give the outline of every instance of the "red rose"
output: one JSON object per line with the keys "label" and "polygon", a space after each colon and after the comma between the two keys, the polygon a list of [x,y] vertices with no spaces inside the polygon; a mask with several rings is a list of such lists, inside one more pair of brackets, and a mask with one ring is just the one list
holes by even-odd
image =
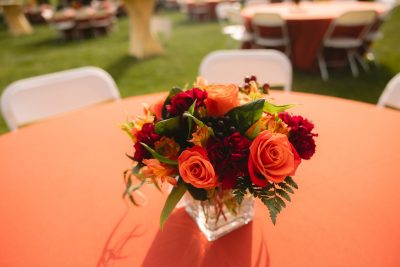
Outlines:
{"label": "red rose", "polygon": [[189,108],[194,102],[196,99],[196,103],[195,107],[196,109],[201,106],[203,106],[206,104],[204,102],[207,97],[207,92],[197,88],[194,88],[177,94],[171,98],[171,104],[166,106],[168,112],[171,117],[180,115],[182,114],[189,109]]}

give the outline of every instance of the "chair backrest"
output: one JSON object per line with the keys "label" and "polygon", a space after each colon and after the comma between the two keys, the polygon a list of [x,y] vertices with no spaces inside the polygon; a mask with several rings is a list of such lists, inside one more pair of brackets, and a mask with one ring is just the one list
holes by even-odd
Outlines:
{"label": "chair backrest", "polygon": [[358,39],[363,38],[366,33],[372,25],[376,19],[377,15],[376,11],[372,10],[364,10],[362,11],[349,11],[344,13],[340,16],[333,20],[325,35],[325,39],[331,38],[334,33],[336,28],[351,28],[360,27],[363,29],[357,32],[359,33],[353,36]]}
{"label": "chair backrest", "polygon": [[102,69],[95,67],[84,67],[75,69],[48,74],[20,80],[12,83],[5,89],[1,97],[1,110],[4,118],[8,126],[11,130],[15,130],[19,127],[28,124],[47,118],[70,111],[110,100],[120,99],[119,91],[114,81],[110,75]]}
{"label": "chair backrest", "polygon": [[286,23],[280,15],[276,13],[255,13],[253,17],[252,18],[252,24],[257,26],[274,27],[281,27],[285,25],[286,25]]}
{"label": "chair backrest", "polygon": [[377,105],[381,107],[387,106],[395,108],[400,110],[400,73],[399,73],[390,80],[386,86],[379,99]]}
{"label": "chair backrest", "polygon": [[292,66],[287,56],[280,51],[263,49],[253,49],[251,50],[225,50],[212,52],[205,57],[201,63],[199,71],[199,75],[208,81],[214,83],[235,83],[241,85],[245,76],[250,75],[255,75],[260,83],[268,83],[272,86],[283,86],[285,91],[290,91],[292,82]]}
{"label": "chair backrest", "polygon": [[244,24],[244,20],[240,12],[240,10],[232,9],[231,8],[228,12],[227,17],[228,15],[228,22],[231,24],[239,25],[243,25]]}

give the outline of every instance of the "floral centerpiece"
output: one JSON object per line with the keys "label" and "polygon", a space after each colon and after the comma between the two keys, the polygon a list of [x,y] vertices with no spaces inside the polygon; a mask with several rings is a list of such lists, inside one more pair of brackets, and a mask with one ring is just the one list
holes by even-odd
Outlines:
{"label": "floral centerpiece", "polygon": [[143,116],[127,121],[122,127],[134,141],[134,155],[128,155],[133,161],[133,167],[124,173],[126,188],[124,194],[136,205],[135,193],[145,184],[150,183],[160,189],[165,182],[173,186],[161,213],[160,222],[161,227],[183,196],[187,193],[186,208],[210,241],[236,227],[249,222],[253,215],[252,206],[253,198],[258,198],[267,206],[271,220],[275,225],[277,216],[291,199],[290,196],[298,187],[292,177],[303,159],[308,161],[315,152],[314,125],[304,117],[292,115],[285,111],[294,105],[275,105],[267,100],[269,85],[265,84],[261,86],[255,76],[245,78],[243,87],[233,84],[209,84],[201,78],[197,79],[193,87],[187,89],[173,88],[165,99],[145,107]]}

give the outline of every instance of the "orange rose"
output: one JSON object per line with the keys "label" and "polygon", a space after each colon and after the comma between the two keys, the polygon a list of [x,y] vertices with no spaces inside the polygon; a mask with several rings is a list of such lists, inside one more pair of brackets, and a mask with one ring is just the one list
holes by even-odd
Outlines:
{"label": "orange rose", "polygon": [[253,142],[250,147],[250,154],[248,164],[248,168],[251,180],[256,185],[264,187],[268,184],[268,181],[276,183],[282,182],[288,175],[294,175],[297,168],[301,161],[299,156],[294,148],[289,141],[286,135],[278,133],[272,133],[267,130],[260,133]]}
{"label": "orange rose", "polygon": [[163,98],[161,99],[150,106],[150,110],[155,116],[157,120],[161,119],[162,117],[162,110],[165,100],[165,98]]}
{"label": "orange rose", "polygon": [[199,188],[210,189],[215,188],[218,184],[218,178],[216,175],[213,167],[207,156],[207,152],[204,148],[197,146],[193,146],[195,147],[189,148],[182,152],[178,159],[179,167],[179,172],[184,181],[193,185],[194,187]]}
{"label": "orange rose", "polygon": [[218,84],[214,84],[205,86],[205,90],[207,91],[208,95],[206,102],[207,112],[208,110],[208,115],[213,116],[222,116],[233,108],[239,106],[239,90],[237,86],[233,84],[226,85]]}

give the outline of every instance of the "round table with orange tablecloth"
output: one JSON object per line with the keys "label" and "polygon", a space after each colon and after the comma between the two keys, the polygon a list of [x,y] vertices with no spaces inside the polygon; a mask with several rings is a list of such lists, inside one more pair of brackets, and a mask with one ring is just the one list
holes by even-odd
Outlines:
{"label": "round table with orange tablecloth", "polygon": [[374,10],[379,14],[386,12],[386,7],[382,4],[375,2],[335,1],[337,2],[301,2],[298,7],[292,3],[279,3],[251,6],[243,9],[242,14],[245,20],[246,29],[251,32],[252,31],[251,20],[252,16],[256,13],[268,12],[280,14],[287,24],[291,46],[291,59],[295,68],[302,70],[309,71],[314,69],[316,65],[316,60],[324,35],[333,19],[338,17],[345,12],[349,11],[366,10]]}
{"label": "round table with orange tablecloth", "polygon": [[295,177],[300,187],[285,210],[279,215],[276,227],[271,223],[265,207],[257,202],[253,222],[213,242],[208,242],[202,235],[195,224],[183,209],[177,209],[161,231],[159,227],[159,216],[166,196],[150,186],[143,190],[147,198],[147,205],[134,208],[121,198],[124,188],[122,172],[130,166],[130,160],[124,155],[133,151],[131,141],[117,126],[128,114],[139,115],[142,109],[140,103],[153,101],[162,95],[157,94],[127,98],[122,101],[97,106],[50,119],[4,135],[0,137],[0,245],[1,249],[0,266],[225,266],[400,266],[400,227],[399,205],[400,169],[400,144],[397,134],[400,130],[400,112],[362,103],[329,97],[298,93],[287,94],[272,91],[277,103],[300,103],[292,111],[312,119],[319,134],[316,153],[312,160],[303,162]]}

